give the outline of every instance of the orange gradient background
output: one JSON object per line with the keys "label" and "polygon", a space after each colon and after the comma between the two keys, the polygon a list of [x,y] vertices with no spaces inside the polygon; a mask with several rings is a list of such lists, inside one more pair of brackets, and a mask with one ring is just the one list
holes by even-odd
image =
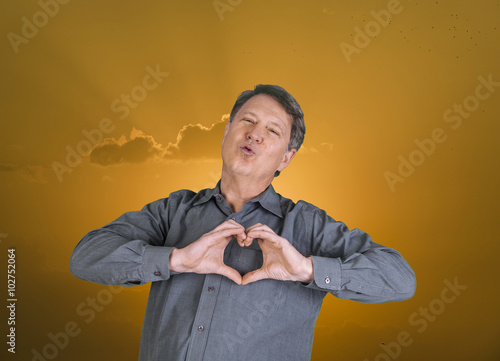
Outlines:
{"label": "orange gradient background", "polygon": [[[220,175],[220,143],[224,121],[239,93],[260,83],[280,84],[296,97],[304,111],[307,130],[304,145],[290,166],[273,183],[278,192],[294,200],[304,199],[326,210],[332,217],[369,233],[376,242],[398,249],[416,272],[418,285],[415,297],[405,302],[369,305],[326,296],[316,328],[312,359],[352,361],[377,360],[498,360],[500,325],[498,267],[499,166],[500,86],[480,90],[484,99],[473,103],[480,76],[500,83],[500,1],[400,1],[388,24],[374,26],[374,14],[388,8],[388,1],[219,1],[226,11],[219,15],[212,1],[135,1],[72,1],[60,5],[34,35],[15,45],[12,40],[23,36],[23,25],[42,9],[36,1],[2,2],[0,14],[1,52],[0,232],[1,268],[7,271],[7,249],[16,248],[16,354],[9,353],[3,336],[2,360],[32,360],[36,351],[58,360],[136,360],[149,285],[124,289],[111,296],[108,287],[78,280],[69,273],[69,258],[75,245],[86,233],[175,190],[214,187]],[[113,128],[96,147],[108,151],[104,157],[95,151],[58,178],[53,168],[54,161],[67,166],[67,152],[86,139],[82,132],[97,129],[102,118],[110,119]],[[437,127],[443,130],[446,140],[418,160],[416,140],[428,139]],[[390,188],[385,172],[397,173],[402,158],[408,160],[413,152],[419,164]],[[152,90],[138,94],[148,67],[168,73]],[[133,90],[142,98],[126,114],[110,107]],[[455,282],[468,287],[446,304],[442,299],[446,281]],[[347,58],[340,45],[354,46],[367,25],[373,36]],[[65,333],[65,327],[73,328],[67,342],[54,350],[50,336]],[[460,116],[452,109],[467,100],[473,109]],[[2,335],[8,335],[6,307],[2,310]],[[407,345],[395,346],[401,333],[411,338]],[[101,300],[94,309],[88,301],[99,296]],[[430,307],[428,319],[419,314]],[[45,19],[38,13],[38,24]]]}

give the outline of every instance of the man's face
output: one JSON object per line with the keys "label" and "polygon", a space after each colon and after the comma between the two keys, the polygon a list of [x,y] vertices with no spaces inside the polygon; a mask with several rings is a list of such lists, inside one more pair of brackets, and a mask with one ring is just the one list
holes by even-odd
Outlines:
{"label": "man's face", "polygon": [[276,170],[282,171],[291,161],[296,152],[296,149],[287,150],[291,132],[291,117],[280,104],[271,97],[263,94],[259,94],[252,97],[244,104],[236,114],[232,122],[226,124],[222,145],[223,171],[236,175],[245,176],[251,179],[266,181],[272,181]]}

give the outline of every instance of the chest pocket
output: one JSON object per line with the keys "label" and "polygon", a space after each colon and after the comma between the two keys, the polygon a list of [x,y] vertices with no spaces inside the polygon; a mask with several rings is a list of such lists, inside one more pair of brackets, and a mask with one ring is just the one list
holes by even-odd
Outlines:
{"label": "chest pocket", "polygon": [[[264,279],[245,285],[232,284],[230,290],[230,297],[251,310],[256,310],[265,315],[273,311],[284,303],[286,295],[285,290],[285,282],[271,279]],[[262,266],[263,262],[262,250],[251,247],[241,247],[235,243],[230,247],[230,251],[225,261],[227,265],[237,270],[242,276],[247,273],[258,269]]]}

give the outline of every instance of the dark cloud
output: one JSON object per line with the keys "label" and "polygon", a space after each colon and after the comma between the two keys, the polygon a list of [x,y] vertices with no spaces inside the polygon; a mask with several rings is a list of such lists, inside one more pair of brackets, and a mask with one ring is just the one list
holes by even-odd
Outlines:
{"label": "dark cloud", "polygon": [[133,128],[129,139],[122,137],[119,139],[110,138],[106,139],[100,144],[94,147],[90,155],[90,162],[104,166],[125,163],[143,163],[151,159],[164,160],[191,160],[218,159],[220,156],[220,146],[223,134],[224,126],[228,116],[224,115],[221,120],[208,127],[198,124],[190,124],[186,125],[178,132],[176,142],[164,146],[156,142],[153,136],[148,135],[137,129]]}
{"label": "dark cloud", "polygon": [[223,116],[221,120],[210,127],[205,127],[200,124],[190,124],[185,126],[178,132],[177,143],[168,145],[166,157],[179,158],[184,160],[193,159],[220,159],[221,145],[225,124],[228,119],[228,116]]}
{"label": "dark cloud", "polygon": [[146,135],[140,131],[133,129],[131,136],[128,140],[123,137],[117,140],[113,139],[107,139],[102,143],[98,145],[91,151],[90,158],[91,162],[105,166],[114,164],[125,163],[142,163],[156,156],[161,156],[163,152],[161,145],[157,144],[152,136]]}

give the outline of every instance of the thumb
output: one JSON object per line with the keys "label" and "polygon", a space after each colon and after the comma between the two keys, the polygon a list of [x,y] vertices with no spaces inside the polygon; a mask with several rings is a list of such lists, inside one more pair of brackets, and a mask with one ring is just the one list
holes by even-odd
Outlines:
{"label": "thumb", "polygon": [[269,278],[265,271],[261,268],[260,269],[250,272],[244,275],[242,279],[242,283],[240,284],[244,285],[263,279]]}
{"label": "thumb", "polygon": [[224,265],[223,265],[215,272],[226,277],[230,279],[236,283],[237,284],[241,284],[242,278],[240,274],[234,269],[228,266]]}

